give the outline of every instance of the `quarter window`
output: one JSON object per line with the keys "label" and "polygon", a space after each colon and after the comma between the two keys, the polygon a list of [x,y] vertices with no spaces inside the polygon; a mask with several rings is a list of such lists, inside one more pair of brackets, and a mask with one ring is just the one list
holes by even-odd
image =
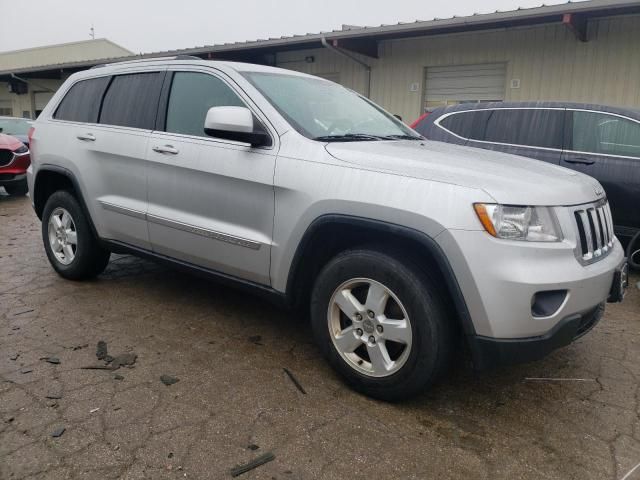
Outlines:
{"label": "quarter window", "polygon": [[480,140],[484,139],[484,133],[487,121],[492,111],[480,110],[482,111],[472,111],[453,114],[441,120],[440,125],[448,130],[465,139]]}
{"label": "quarter window", "polygon": [[573,143],[572,150],[582,152],[623,156],[630,156],[640,158],[640,123],[624,118],[603,113],[593,112],[573,111]]}
{"label": "quarter window", "polygon": [[164,76],[163,72],[154,72],[150,73],[143,73],[115,76],[105,95],[99,120],[100,124],[130,127],[152,130],[154,127],[160,93]]}
{"label": "quarter window", "polygon": [[245,106],[242,100],[235,94],[231,88],[218,78],[208,74],[191,72],[176,72],[174,76],[167,110],[166,125],[166,132],[205,137],[204,126],[206,114],[210,108],[222,106]]}
{"label": "quarter window", "polygon": [[111,77],[101,77],[97,78],[79,81],[72,86],[63,99],[57,109],[53,117],[56,119],[70,121],[89,123],[97,123],[102,97]]}
{"label": "quarter window", "polygon": [[530,109],[497,109],[492,111],[487,123],[484,139],[486,142],[545,148],[562,149],[563,143],[564,110]]}

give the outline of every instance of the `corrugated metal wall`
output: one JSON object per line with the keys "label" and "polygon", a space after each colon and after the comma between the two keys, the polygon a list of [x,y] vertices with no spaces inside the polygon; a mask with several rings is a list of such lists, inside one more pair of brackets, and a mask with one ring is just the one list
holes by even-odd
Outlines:
{"label": "corrugated metal wall", "polygon": [[[590,22],[588,28],[588,43],[579,42],[569,30],[562,24],[416,38],[381,42],[379,49],[380,59],[370,61],[373,68],[371,98],[393,113],[401,114],[406,120],[412,120],[421,114],[424,88],[425,67],[507,62],[507,70],[505,99],[514,101],[527,100],[569,101],[640,107],[640,14],[600,19]],[[277,61],[279,66],[309,73],[340,73],[340,83],[363,93],[366,91],[366,74],[363,67],[326,50],[310,50],[278,54]],[[511,79],[520,79],[520,88],[511,88]],[[304,56],[315,56],[315,63],[304,63]],[[412,92],[411,85],[417,83],[420,87]]]}

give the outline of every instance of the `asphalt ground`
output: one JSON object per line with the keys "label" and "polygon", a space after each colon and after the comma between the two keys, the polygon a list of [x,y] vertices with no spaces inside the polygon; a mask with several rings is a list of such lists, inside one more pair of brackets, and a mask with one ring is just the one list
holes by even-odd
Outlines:
{"label": "asphalt ground", "polygon": [[[106,272],[94,281],[78,283],[61,280],[49,266],[42,245],[39,222],[26,199],[0,195],[0,479],[132,478],[231,478],[231,468],[271,452],[276,458],[238,477],[244,479],[581,479],[640,480],[640,469],[630,473],[640,462],[640,291],[634,286],[623,304],[609,306],[602,322],[590,334],[539,362],[476,374],[461,360],[442,383],[415,399],[395,404],[381,403],[351,392],[325,363],[314,346],[308,321],[246,294],[129,256],[114,256]],[[107,354],[126,364],[115,370],[85,369],[106,364],[96,358],[97,342],[106,342]],[[302,393],[283,369],[288,369],[306,393]]]}

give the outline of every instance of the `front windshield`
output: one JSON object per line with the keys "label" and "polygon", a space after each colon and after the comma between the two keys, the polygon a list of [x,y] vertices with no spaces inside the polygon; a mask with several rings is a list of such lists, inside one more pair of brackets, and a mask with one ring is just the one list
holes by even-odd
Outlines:
{"label": "front windshield", "polygon": [[26,120],[21,119],[7,118],[0,118],[0,133],[11,135],[27,135],[30,127],[31,127],[31,123]]}
{"label": "front windshield", "polygon": [[298,132],[312,139],[322,141],[348,141],[414,139],[418,140],[422,138],[412,130],[365,98],[337,84],[318,78],[259,72],[244,72],[243,74],[287,120]]}

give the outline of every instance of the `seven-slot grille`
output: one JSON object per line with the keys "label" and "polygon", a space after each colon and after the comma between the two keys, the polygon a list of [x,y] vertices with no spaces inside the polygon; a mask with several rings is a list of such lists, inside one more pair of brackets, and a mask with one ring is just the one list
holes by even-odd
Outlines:
{"label": "seven-slot grille", "polygon": [[574,210],[579,240],[577,250],[578,256],[584,264],[593,263],[603,258],[613,249],[614,241],[614,233],[611,212],[607,201],[605,201]]}
{"label": "seven-slot grille", "polygon": [[5,149],[0,149],[0,168],[9,164],[13,161],[14,155],[12,151]]}

